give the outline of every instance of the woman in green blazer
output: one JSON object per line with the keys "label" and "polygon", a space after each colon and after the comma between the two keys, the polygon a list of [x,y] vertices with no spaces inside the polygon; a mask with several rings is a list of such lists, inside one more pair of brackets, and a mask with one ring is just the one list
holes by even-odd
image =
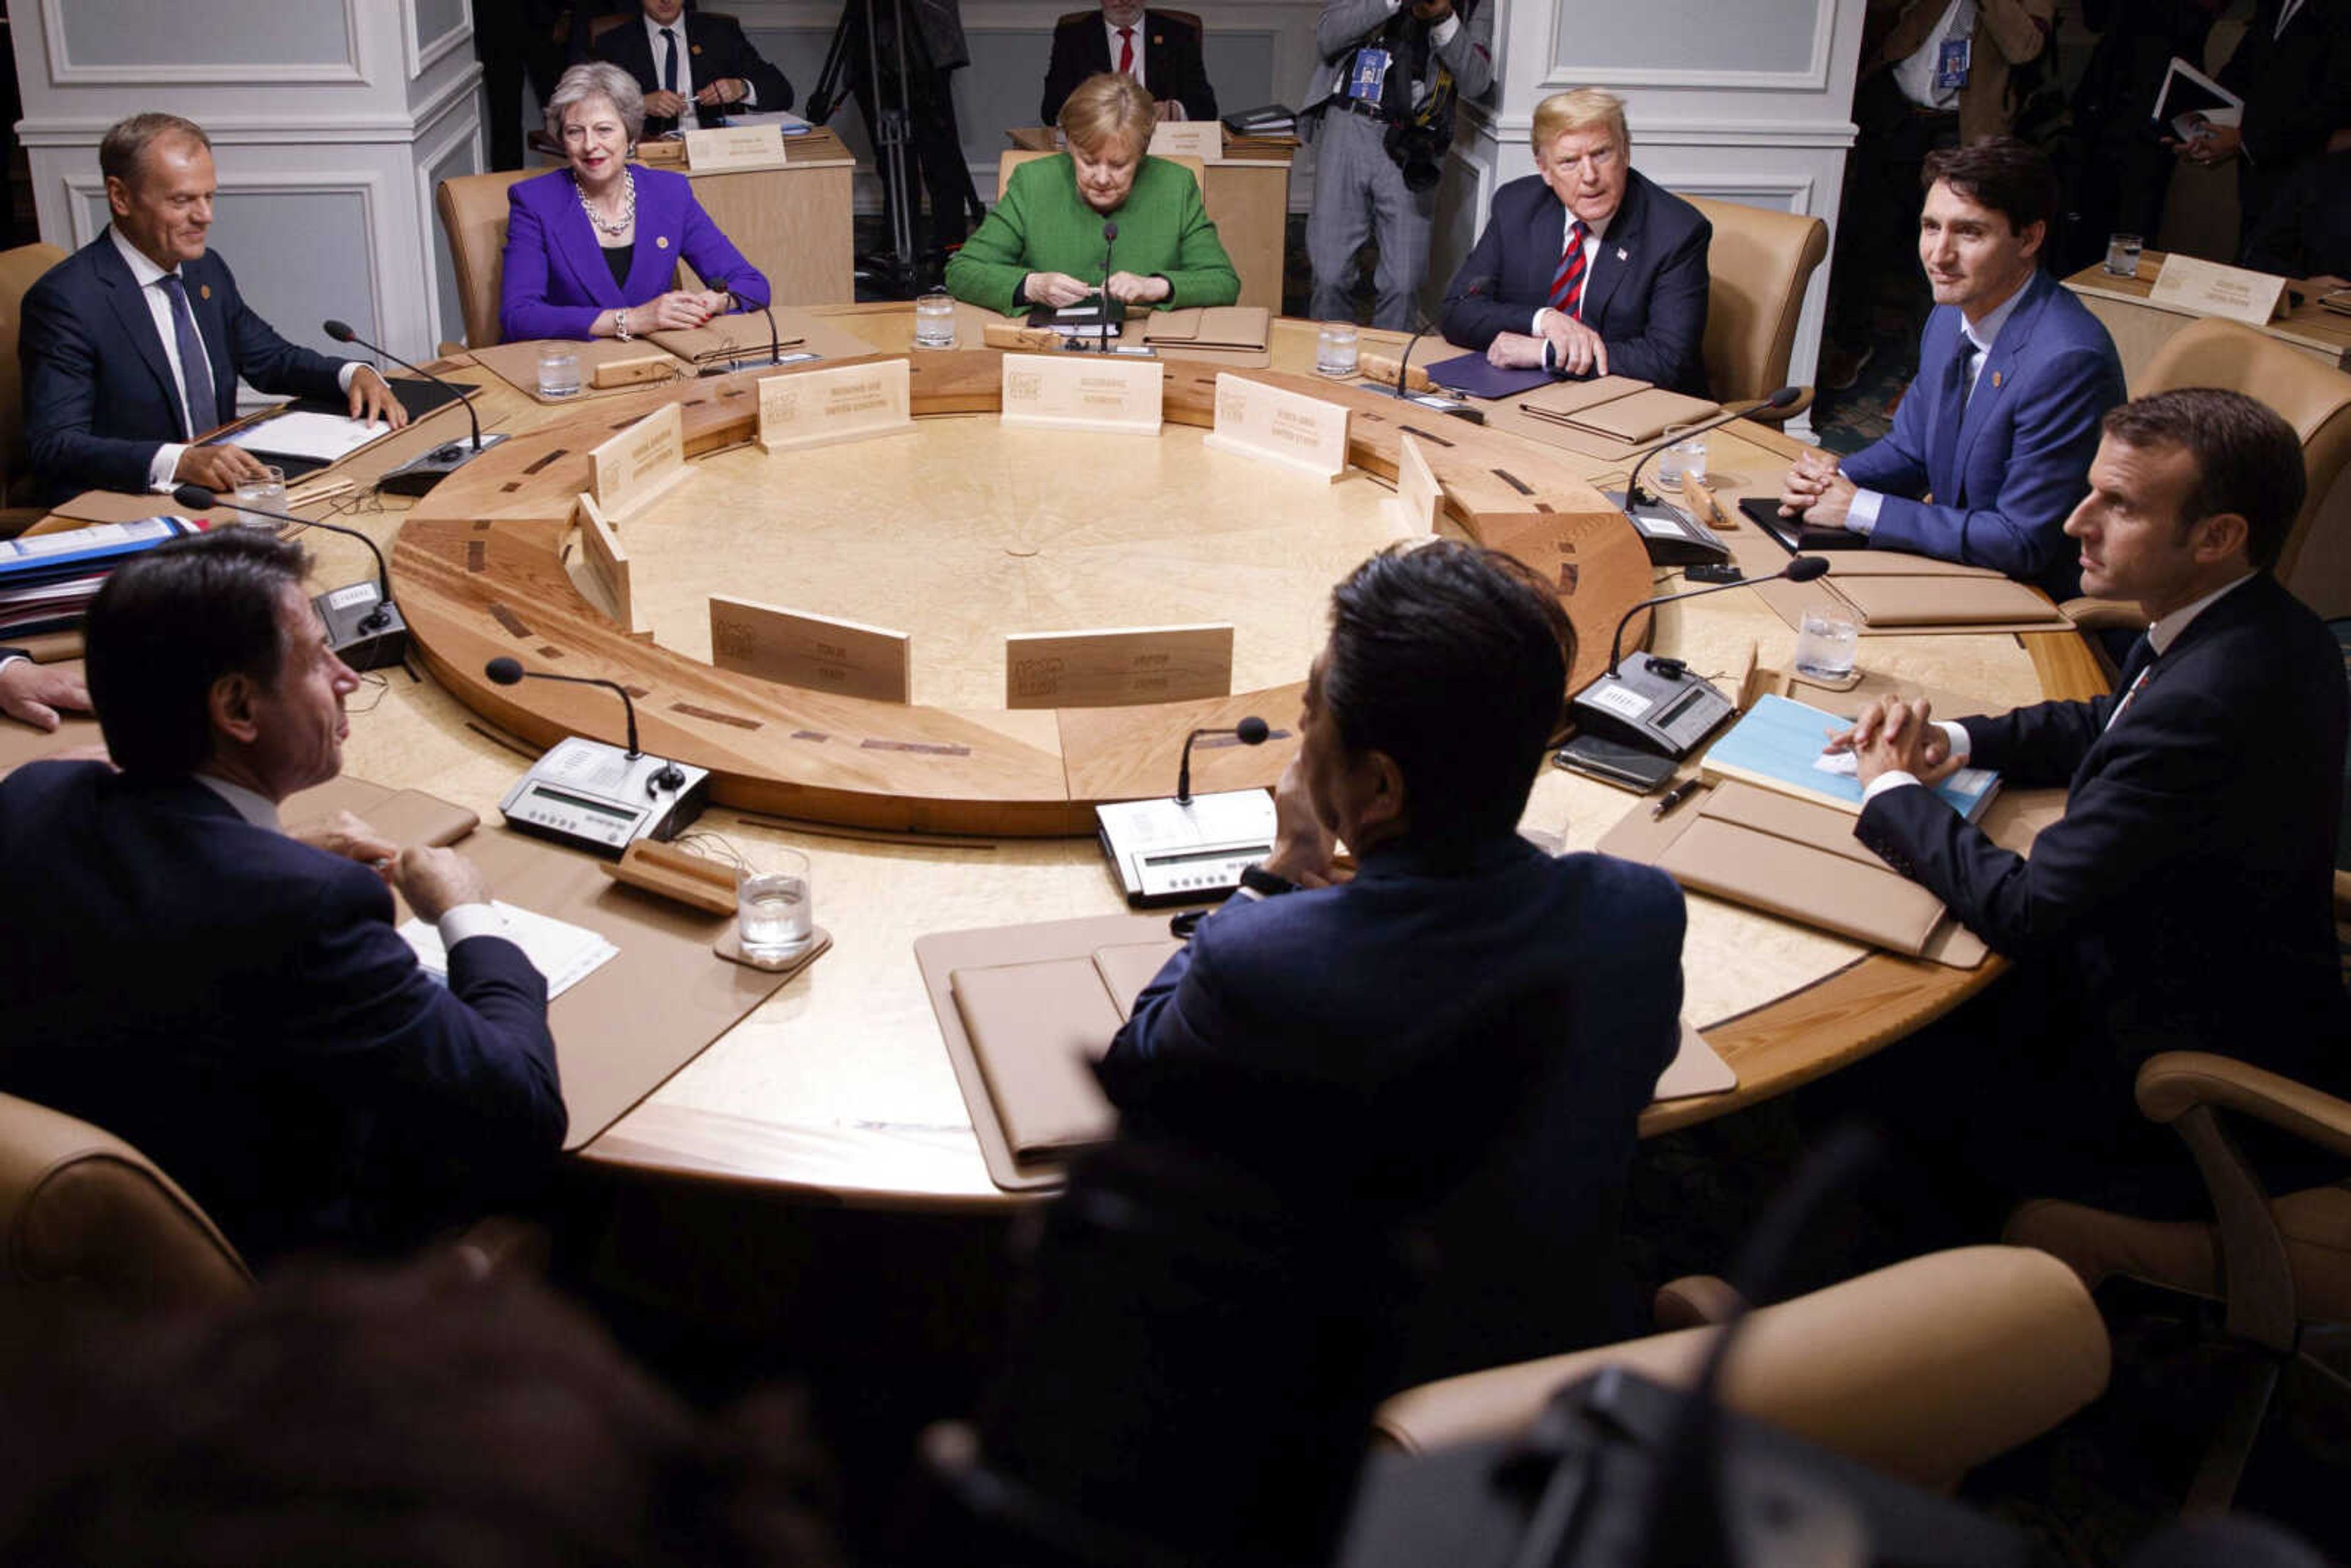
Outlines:
{"label": "woman in green blazer", "polygon": [[[947,265],[944,281],[955,298],[1009,314],[1040,306],[1064,307],[1100,292],[1133,307],[1176,308],[1231,305],[1238,297],[1238,279],[1205,210],[1200,187],[1186,168],[1144,154],[1156,117],[1151,98],[1131,77],[1109,72],[1088,78],[1071,93],[1059,117],[1070,151],[1016,169],[998,205]],[[1117,224],[1115,242],[1104,244],[1104,224]],[[1113,270],[1102,280],[1106,251]]]}

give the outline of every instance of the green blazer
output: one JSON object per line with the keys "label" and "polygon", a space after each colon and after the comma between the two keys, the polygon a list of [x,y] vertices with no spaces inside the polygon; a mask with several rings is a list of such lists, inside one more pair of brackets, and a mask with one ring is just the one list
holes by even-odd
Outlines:
{"label": "green blazer", "polygon": [[1064,153],[1025,162],[1013,172],[1003,197],[947,265],[945,284],[955,298],[1009,314],[1028,308],[1015,300],[1023,279],[1033,271],[1059,272],[1097,283],[1102,276],[1104,222],[1116,221],[1120,234],[1110,250],[1112,270],[1166,277],[1174,287],[1166,308],[1230,305],[1238,298],[1238,278],[1206,213],[1201,190],[1186,168],[1146,155],[1124,202],[1109,214],[1094,213],[1078,192],[1072,160]]}

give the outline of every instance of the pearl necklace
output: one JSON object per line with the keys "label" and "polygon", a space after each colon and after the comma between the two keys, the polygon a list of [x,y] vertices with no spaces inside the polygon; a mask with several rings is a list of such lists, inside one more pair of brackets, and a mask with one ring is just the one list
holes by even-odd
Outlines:
{"label": "pearl necklace", "polygon": [[593,226],[603,235],[616,238],[628,232],[633,224],[636,205],[636,193],[632,171],[624,169],[624,202],[622,213],[617,220],[609,222],[599,214],[583,184],[580,183],[575,172],[575,186],[581,205]]}

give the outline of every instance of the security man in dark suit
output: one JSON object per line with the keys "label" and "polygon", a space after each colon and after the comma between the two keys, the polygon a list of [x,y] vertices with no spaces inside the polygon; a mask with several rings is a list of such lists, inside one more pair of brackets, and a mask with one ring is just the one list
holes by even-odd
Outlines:
{"label": "security man in dark suit", "polygon": [[1140,0],[1101,0],[1100,13],[1077,13],[1065,16],[1056,25],[1040,106],[1040,124],[1055,125],[1062,104],[1077,85],[1092,76],[1115,70],[1134,77],[1152,95],[1162,120],[1214,120],[1217,116],[1217,98],[1204,68],[1201,30],[1196,24],[1164,11],[1147,10]]}
{"label": "security man in dark suit", "polygon": [[644,137],[660,137],[678,129],[681,123],[716,125],[729,110],[748,113],[789,110],[794,103],[793,89],[782,72],[760,57],[736,20],[687,11],[684,0],[643,0],[641,18],[624,21],[603,33],[593,44],[593,56],[631,72],[645,93]]}
{"label": "security man in dark suit", "polygon": [[[2137,601],[2148,623],[2109,695],[1943,723],[1924,704],[1886,699],[1830,745],[1855,753],[1865,794],[1856,835],[1896,870],[1928,887],[1995,950],[2017,961],[2007,998],[1972,1030],[1967,1048],[1907,1064],[1935,1078],[1901,1096],[1947,1129],[1998,1129],[2000,1154],[1977,1158],[2026,1193],[2119,1198],[2199,1189],[2175,1138],[2133,1109],[2132,1075],[2150,1055],[2173,1049],[2222,1052],[2339,1094],[2351,1088],[2351,1026],[2332,917],[2332,882],[2346,734],[2346,692],[2340,648],[2321,620],[2278,584],[2271,570],[2304,499],[2304,472],[2295,431],[2272,410],[2234,392],[2186,388],[2135,401],[2107,413],[2085,497],[2067,521],[2088,594]],[[2028,859],[2001,848],[1927,789],[1963,765],[1996,768],[2012,787],[2066,787],[2064,817],[2040,833]]]}
{"label": "security man in dark suit", "polygon": [[[347,814],[294,837],[277,818],[285,799],[337,775],[355,674],[329,652],[304,585],[304,552],[254,530],[229,529],[166,543],[115,570],[90,606],[86,630],[89,684],[113,761],[34,761],[0,781],[0,1089],[95,1123],[142,1149],[184,1186],[256,1267],[294,1250],[395,1250],[528,1195],[559,1148],[566,1126],[542,977],[505,930],[477,869],[448,849],[398,850]],[[392,890],[437,931],[449,956],[446,985],[427,975],[393,925]]]}
{"label": "security man in dark suit", "polygon": [[1441,321],[1447,341],[1486,352],[1493,364],[1508,368],[1544,367],[1565,378],[1621,374],[1698,396],[1708,392],[1702,354],[1708,308],[1709,223],[1697,209],[1633,170],[1623,102],[1609,92],[1587,88],[1552,96],[1537,106],[1531,131],[1539,173],[1508,183],[1495,193],[1485,229],[1447,287]]}
{"label": "security man in dark suit", "polygon": [[47,506],[91,487],[133,493],[188,483],[220,491],[260,474],[265,465],[238,446],[192,444],[196,438],[235,417],[238,379],[267,392],[312,397],[347,396],[350,416],[403,425],[409,417],[380,373],[359,362],[336,361],[286,341],[246,304],[225,261],[206,249],[216,183],[209,141],[199,125],[176,116],[158,113],[133,116],[109,129],[99,150],[112,220],[106,233],[42,277],[24,299],[18,348],[36,497]]}

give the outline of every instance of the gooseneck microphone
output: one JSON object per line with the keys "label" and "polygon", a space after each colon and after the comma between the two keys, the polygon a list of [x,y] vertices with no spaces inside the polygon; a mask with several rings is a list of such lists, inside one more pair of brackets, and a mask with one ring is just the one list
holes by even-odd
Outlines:
{"label": "gooseneck microphone", "polygon": [[358,540],[368,548],[378,567],[376,584],[357,584],[317,595],[312,601],[327,629],[329,646],[343,663],[360,672],[399,664],[405,656],[409,632],[392,597],[386,559],[373,539],[360,530],[345,525],[246,506],[233,499],[224,503],[216,493],[193,484],[183,484],[171,492],[175,504],[199,512],[225,505],[235,510],[277,521],[331,531]]}
{"label": "gooseneck microphone", "polygon": [[1627,510],[1641,498],[1659,499],[1641,486],[1641,472],[1656,455],[1668,447],[1764,409],[1780,410],[1792,407],[1802,398],[1800,389],[1785,385],[1771,392],[1760,404],[1724,411],[1638,453],[1627,480],[1625,495]]}
{"label": "gooseneck microphone", "polygon": [[1113,221],[1105,221],[1102,231],[1105,247],[1105,255],[1102,271],[1103,279],[1102,287],[1105,302],[1108,298],[1108,282],[1112,273],[1112,257],[1119,225]]}
{"label": "gooseneck microphone", "polygon": [[1617,624],[1612,642],[1608,674],[1614,675],[1621,663],[1621,639],[1634,616],[1644,610],[1677,601],[1783,579],[1795,583],[1809,582],[1829,573],[1831,561],[1818,556],[1797,556],[1779,571],[1761,578],[1745,578],[1653,597],[1640,601],[1626,611]]}
{"label": "gooseneck microphone", "polygon": [[466,390],[357,335],[347,322],[332,319],[322,323],[323,331],[334,341],[356,345],[403,367],[446,390],[465,408],[471,426],[471,446],[452,440],[384,476],[378,486],[386,493],[411,496],[423,496],[456,469],[492,445],[508,438],[502,434],[484,437],[475,408]]}
{"label": "gooseneck microphone", "polygon": [[1183,748],[1175,799],[1177,805],[1188,806],[1192,800],[1189,765],[1193,742],[1205,736],[1231,735],[1245,746],[1253,747],[1262,744],[1271,733],[1266,720],[1257,716],[1244,716],[1235,727],[1195,728],[1188,734]]}
{"label": "gooseneck microphone", "polygon": [[[622,702],[626,722],[626,756],[632,760],[642,756],[632,699],[625,687],[609,679],[569,675],[526,670],[519,661],[508,655],[489,659],[483,671],[495,685],[516,685],[527,677],[601,687],[615,693]],[[685,782],[684,774],[673,761],[649,779],[648,791],[680,789]]]}

